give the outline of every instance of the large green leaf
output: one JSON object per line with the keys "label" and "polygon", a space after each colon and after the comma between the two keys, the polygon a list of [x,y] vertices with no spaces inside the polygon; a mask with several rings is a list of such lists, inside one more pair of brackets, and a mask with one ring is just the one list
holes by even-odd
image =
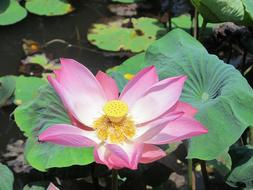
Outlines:
{"label": "large green leaf", "polygon": [[30,77],[20,76],[16,78],[16,83],[15,96],[15,100],[14,102],[19,105],[20,104],[24,103],[33,99],[35,96],[40,86],[47,84],[47,81],[43,79],[35,77]]}
{"label": "large green leaf", "polygon": [[7,0],[0,0],[4,2],[1,2],[0,4],[1,8],[0,9],[0,25],[8,25],[13,24],[23,19],[27,16],[27,11],[21,6],[17,0],[11,0],[8,2],[5,1]]}
{"label": "large green leaf", "polygon": [[228,176],[227,179],[227,183],[231,185],[231,186],[240,187],[246,187],[246,189],[250,189],[249,190],[253,188],[253,147],[249,145],[246,146],[234,148],[230,150],[230,154],[232,159],[232,170]]}
{"label": "large green leaf", "polygon": [[0,190],[11,190],[13,189],[14,177],[12,171],[6,166],[0,163]]}
{"label": "large green leaf", "polygon": [[57,145],[49,143],[42,143],[38,142],[37,138],[38,134],[47,128],[54,124],[66,123],[70,123],[70,119],[65,111],[59,98],[55,93],[53,89],[47,85],[40,88],[38,97],[32,101],[17,107],[14,113],[16,123],[28,138],[25,149],[25,157],[30,165],[39,170],[44,171],[49,168],[56,167],[65,167],[73,165],[85,165],[93,162],[93,153],[91,148],[75,148]]}
{"label": "large green leaf", "polygon": [[124,89],[123,88],[126,84],[129,79],[127,76],[132,76],[135,74],[144,67],[145,67],[145,63],[144,59],[145,57],[145,53],[141,53],[128,59],[119,66],[116,66],[112,68],[107,70],[107,73],[111,75],[112,77],[117,79],[117,83],[120,90]]}
{"label": "large green leaf", "polygon": [[[181,100],[189,103],[198,108],[199,111],[196,118],[204,124],[209,130],[208,134],[192,138],[189,144],[188,158],[199,158],[205,160],[210,160],[214,159],[222,153],[231,145],[237,141],[243,132],[248,126],[253,124],[253,118],[251,113],[253,109],[253,91],[247,82],[233,66],[226,64],[215,56],[209,54],[199,42],[182,30],[177,29],[172,31],[162,38],[153,43],[147,50],[145,56],[145,60],[146,64],[141,64],[144,66],[155,65],[158,71],[160,79],[173,76],[182,75],[188,76],[181,98]],[[125,80],[119,72],[117,78],[114,73],[114,78],[121,80]],[[120,68],[119,66],[116,70]]]}
{"label": "large green leaf", "polygon": [[12,95],[14,93],[15,87],[15,76],[5,76],[0,78],[0,106],[2,106],[6,104],[8,100]]}
{"label": "large green leaf", "polygon": [[63,15],[69,13],[73,11],[73,8],[71,4],[69,4],[67,0],[26,0],[25,6],[28,11],[35,14],[45,16],[54,16]]}
{"label": "large green leaf", "polygon": [[[252,18],[245,16],[247,15],[250,8],[247,8],[249,4],[252,4],[251,0],[235,0],[231,1],[227,0],[191,0],[193,4],[198,10],[208,23],[209,22],[215,23],[226,22],[234,22],[240,24],[247,23],[251,23],[253,22]],[[245,11],[245,7],[246,5],[246,9]]]}
{"label": "large green leaf", "polygon": [[122,19],[110,22],[106,24],[93,24],[89,32],[87,37],[90,42],[94,45],[101,49],[111,51],[125,51],[140,52],[145,50],[150,44],[156,40],[158,36],[165,33],[165,29],[161,23],[159,23],[157,19],[150,18],[144,17],[136,19],[135,18],[122,20]]}

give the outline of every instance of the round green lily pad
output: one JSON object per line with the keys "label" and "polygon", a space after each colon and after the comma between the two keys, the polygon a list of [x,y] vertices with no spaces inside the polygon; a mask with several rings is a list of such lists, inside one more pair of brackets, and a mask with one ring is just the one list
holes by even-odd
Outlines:
{"label": "round green lily pad", "polygon": [[47,16],[54,16],[63,15],[72,12],[74,9],[70,3],[69,4],[67,0],[27,0],[25,4],[26,9],[30,12],[38,15]]}
{"label": "round green lily pad", "polygon": [[134,18],[130,19],[119,20],[106,23],[106,24],[101,23],[94,24],[89,31],[87,38],[88,38],[89,42],[101,49],[109,51],[123,51],[140,52],[146,50],[149,45],[153,42],[160,36],[166,32],[166,31],[162,24],[159,23],[157,19],[144,17],[137,19]]}
{"label": "round green lily pad", "polygon": [[3,6],[0,10],[0,25],[8,25],[13,24],[23,19],[27,16],[27,11],[21,6],[17,0],[10,0],[9,2],[5,0],[0,0],[3,1],[0,5]]}

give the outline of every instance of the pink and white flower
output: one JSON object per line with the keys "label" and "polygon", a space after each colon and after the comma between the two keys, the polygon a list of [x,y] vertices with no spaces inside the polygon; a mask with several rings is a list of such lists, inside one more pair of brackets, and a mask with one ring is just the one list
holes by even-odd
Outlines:
{"label": "pink and white flower", "polygon": [[56,79],[50,76],[47,78],[61,99],[71,119],[72,125],[61,123],[53,125],[42,132],[39,136],[39,140],[67,146],[82,147],[94,147],[94,157],[96,162],[107,165],[109,168],[118,169],[125,167],[136,170],[138,163],[149,163],[157,160],[165,156],[165,152],[155,145],[167,144],[185,139],[198,135],[207,133],[207,129],[203,127],[201,123],[194,119],[197,110],[190,105],[179,101],[186,77],[182,76],[172,77],[159,81],[155,67],[153,66],[148,67],[139,72],[125,87],[120,95],[115,81],[105,73],[100,72],[95,76],[83,65],[71,59],[61,59],[61,69],[55,71]]}

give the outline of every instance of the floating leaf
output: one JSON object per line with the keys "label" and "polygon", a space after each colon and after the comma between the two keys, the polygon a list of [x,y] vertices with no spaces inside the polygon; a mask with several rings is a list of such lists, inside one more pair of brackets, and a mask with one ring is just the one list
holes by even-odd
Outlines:
{"label": "floating leaf", "polygon": [[8,2],[5,0],[1,0],[0,6],[4,6],[0,8],[0,25],[8,25],[13,24],[23,19],[27,16],[27,11],[21,6],[17,0],[9,0],[9,2]]}
{"label": "floating leaf", "polygon": [[205,19],[208,22],[214,23],[229,22],[233,22],[239,24],[248,23],[252,23],[253,19],[247,16],[249,10],[252,10],[252,4],[251,0],[235,0],[231,1],[225,0],[192,0],[193,5],[194,5]]}
{"label": "floating leaf", "polygon": [[90,42],[94,45],[101,49],[111,51],[125,51],[140,52],[146,50],[147,47],[160,36],[166,32],[166,31],[162,24],[159,23],[157,19],[150,18],[144,17],[140,17],[142,18],[134,19],[136,18],[120,20],[109,22],[106,24],[93,24],[89,32],[87,37]]}
{"label": "floating leaf", "polygon": [[[211,160],[216,158],[238,140],[243,132],[248,126],[253,124],[253,118],[251,113],[253,109],[253,93],[252,89],[247,82],[233,66],[226,64],[215,56],[209,54],[199,42],[182,30],[176,29],[166,35],[152,44],[147,50],[145,56],[145,60],[146,64],[141,64],[141,67],[155,65],[158,71],[160,79],[180,75],[184,75],[188,76],[181,98],[181,100],[189,103],[196,107],[199,111],[196,118],[208,128],[208,134],[195,137],[190,140],[189,147],[188,158],[199,158],[205,160]],[[125,80],[121,73],[114,72],[114,78],[120,83]],[[119,70],[120,66],[115,69]]]}
{"label": "floating leaf", "polygon": [[13,95],[15,88],[15,76],[5,76],[0,78],[0,106],[2,106],[6,104],[11,96]]}
{"label": "floating leaf", "polygon": [[16,82],[15,97],[15,104],[19,105],[29,101],[33,99],[35,97],[38,90],[41,86],[47,84],[47,81],[43,79],[35,77],[30,77],[20,76],[16,78]]}
{"label": "floating leaf", "polygon": [[11,190],[13,189],[14,177],[12,171],[6,166],[0,163],[0,190]]}
{"label": "floating leaf", "polygon": [[65,167],[73,165],[86,165],[93,162],[93,148],[75,148],[69,147],[48,143],[41,143],[37,141],[38,134],[47,128],[54,124],[65,123],[71,123],[67,113],[63,107],[61,102],[59,98],[51,87],[46,85],[45,87],[41,87],[38,94],[37,98],[27,103],[17,107],[14,113],[15,120],[20,129],[21,129],[28,138],[25,148],[25,157],[29,164],[33,167],[41,171],[44,171],[50,168],[57,167]]}
{"label": "floating leaf", "polygon": [[25,6],[28,11],[35,14],[45,16],[54,16],[63,15],[72,12],[74,9],[71,4],[69,4],[67,0],[26,0]]}
{"label": "floating leaf", "polygon": [[232,148],[229,153],[230,153],[232,160],[232,170],[228,176],[227,179],[227,183],[231,185],[231,186],[244,188],[249,190],[253,188],[253,162],[253,147],[249,145],[246,146],[233,148]]}

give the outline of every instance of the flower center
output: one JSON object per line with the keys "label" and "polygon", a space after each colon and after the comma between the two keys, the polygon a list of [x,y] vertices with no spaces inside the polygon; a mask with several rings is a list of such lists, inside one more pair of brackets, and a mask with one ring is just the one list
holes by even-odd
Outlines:
{"label": "flower center", "polygon": [[135,126],[133,120],[129,117],[127,116],[128,112],[128,108],[127,104],[122,101],[118,100],[113,100],[106,103],[103,108],[104,114],[96,120],[94,121],[93,126],[96,131],[98,138],[103,141],[109,141],[107,142],[118,144],[116,143],[121,143],[128,139],[133,137],[134,136],[136,131]]}
{"label": "flower center", "polygon": [[122,101],[118,100],[114,100],[107,102],[103,108],[103,110],[105,114],[110,120],[112,122],[119,122],[124,118],[125,118],[128,112],[128,105]]}

